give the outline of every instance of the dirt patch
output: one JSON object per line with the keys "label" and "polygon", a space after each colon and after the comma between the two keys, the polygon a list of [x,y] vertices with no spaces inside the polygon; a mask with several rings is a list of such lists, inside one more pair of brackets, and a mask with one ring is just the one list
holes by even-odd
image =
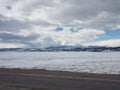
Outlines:
{"label": "dirt patch", "polygon": [[76,77],[87,78],[91,78],[106,79],[110,79],[114,80],[112,79],[120,80],[120,75],[118,74],[119,75],[115,74],[102,74],[88,73],[83,73],[75,72],[61,71],[49,71],[41,69],[17,69],[19,68],[12,69],[4,68],[0,68],[0,73],[10,73],[25,74],[30,74],[45,75],[49,75],[64,76],[69,76]]}

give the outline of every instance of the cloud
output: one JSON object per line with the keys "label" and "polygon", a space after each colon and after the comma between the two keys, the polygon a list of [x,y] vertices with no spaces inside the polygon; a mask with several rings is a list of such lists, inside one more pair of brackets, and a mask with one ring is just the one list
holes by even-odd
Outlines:
{"label": "cloud", "polygon": [[[2,42],[7,43],[17,43],[24,44],[30,47],[41,47],[45,46],[45,47],[49,46],[60,45],[79,45],[93,41],[105,34],[105,30],[115,30],[120,28],[120,4],[119,6],[120,0],[68,0],[18,0],[1,0],[0,3],[0,30],[1,34],[0,35],[0,39],[2,40],[1,45],[3,43]],[[10,38],[3,38],[3,34],[4,35]],[[27,39],[30,38],[30,40]],[[60,32],[55,32],[58,31]]]}
{"label": "cloud", "polygon": [[[115,1],[111,0],[107,1],[109,0],[103,1],[105,0],[84,0],[86,1],[80,0],[58,0],[50,0],[52,1],[46,0],[33,0],[29,1],[29,0],[24,1],[20,0],[3,0],[5,1],[1,1],[0,12],[1,10],[0,14],[16,20],[21,20],[35,22],[47,22],[51,25],[55,24],[56,25],[70,26],[75,26],[77,22],[77,26],[84,26],[84,28],[94,28],[96,29],[117,28],[118,25],[119,27],[120,21],[119,22],[120,17],[120,10],[119,12],[120,4],[119,6],[120,1],[118,0]],[[6,7],[11,7],[11,10],[6,9]],[[40,25],[41,23],[40,24],[38,23]]]}
{"label": "cloud", "polygon": [[[43,41],[47,42],[46,41],[46,39],[45,39],[43,38],[49,37],[50,39],[50,36],[52,40],[48,40],[51,41],[53,42],[54,40],[54,43],[58,43],[60,45],[80,45],[84,42],[93,40],[99,37],[99,35],[101,35],[105,34],[105,32],[100,30],[92,29],[81,29],[77,31],[79,32],[71,32],[72,27],[63,27],[63,30],[59,32],[56,32],[55,29],[57,28],[53,27],[48,27],[48,29],[46,28],[39,27],[32,29],[37,33],[41,35],[40,41],[38,40],[40,43],[42,38],[43,39],[44,39]],[[48,41],[47,39],[48,44],[49,43]]]}
{"label": "cloud", "polygon": [[106,40],[95,42],[91,42],[93,43],[86,44],[87,46],[92,45],[97,46],[95,45],[100,46],[108,46],[115,47],[120,46],[120,39],[112,39],[110,40]]}
{"label": "cloud", "polygon": [[18,47],[20,45],[24,45],[29,47],[34,46],[36,46],[34,44],[36,43],[34,43],[36,39],[40,37],[38,34],[32,34],[27,36],[17,35],[9,33],[0,33],[0,43],[4,43],[2,44],[8,43],[8,45],[11,44],[12,45],[13,43],[14,47],[16,43],[16,47],[18,43]]}
{"label": "cloud", "polygon": [[0,20],[0,31],[5,31],[14,32],[18,32],[19,30],[27,28],[28,30],[31,26],[32,25],[25,22],[12,20],[4,20],[6,21]]}
{"label": "cloud", "polygon": [[120,1],[118,0],[115,2],[111,0],[107,1],[109,0],[104,1],[102,0],[84,0],[86,1],[80,0],[69,0],[71,1],[67,1],[63,2],[66,3],[61,7],[59,7],[55,10],[59,10],[58,11],[55,16],[53,15],[55,20],[57,20],[59,17],[59,22],[63,23],[62,24],[62,25],[71,26],[81,26],[85,28],[93,28],[102,30],[107,29],[113,29],[118,28],[117,25],[118,27],[120,23],[119,18],[120,20],[120,16],[119,13],[120,15],[119,9],[120,7],[118,3],[120,3]]}
{"label": "cloud", "polygon": [[19,43],[15,44],[17,43],[0,43],[0,48],[22,48],[27,46],[23,44],[17,44]]}

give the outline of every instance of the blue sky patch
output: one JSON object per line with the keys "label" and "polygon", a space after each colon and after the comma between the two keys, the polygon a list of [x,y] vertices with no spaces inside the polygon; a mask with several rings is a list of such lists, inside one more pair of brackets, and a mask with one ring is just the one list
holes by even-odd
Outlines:
{"label": "blue sky patch", "polygon": [[62,27],[58,27],[54,30],[57,31],[63,31],[63,28]]}
{"label": "blue sky patch", "polygon": [[99,40],[105,40],[116,39],[120,39],[120,29],[115,29],[117,30],[105,30],[105,34],[100,36],[98,39],[95,40],[97,40],[101,41]]}
{"label": "blue sky patch", "polygon": [[70,31],[73,32],[77,32],[81,29],[84,29],[82,28],[71,28]]}

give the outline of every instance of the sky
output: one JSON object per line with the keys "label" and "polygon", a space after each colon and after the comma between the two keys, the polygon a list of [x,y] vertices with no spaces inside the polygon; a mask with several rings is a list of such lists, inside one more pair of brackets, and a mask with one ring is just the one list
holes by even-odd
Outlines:
{"label": "sky", "polygon": [[0,48],[41,48],[57,46],[105,46],[109,46],[113,47],[120,46],[120,0],[0,0]]}

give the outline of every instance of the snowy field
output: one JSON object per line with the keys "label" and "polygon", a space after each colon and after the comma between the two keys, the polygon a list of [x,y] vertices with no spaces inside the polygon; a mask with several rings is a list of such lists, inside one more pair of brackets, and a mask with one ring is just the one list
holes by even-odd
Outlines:
{"label": "snowy field", "polygon": [[61,71],[65,71],[80,72],[100,73],[115,74],[120,74],[120,52],[0,52],[0,68],[27,68],[32,69],[30,68],[37,69],[55,70]]}

